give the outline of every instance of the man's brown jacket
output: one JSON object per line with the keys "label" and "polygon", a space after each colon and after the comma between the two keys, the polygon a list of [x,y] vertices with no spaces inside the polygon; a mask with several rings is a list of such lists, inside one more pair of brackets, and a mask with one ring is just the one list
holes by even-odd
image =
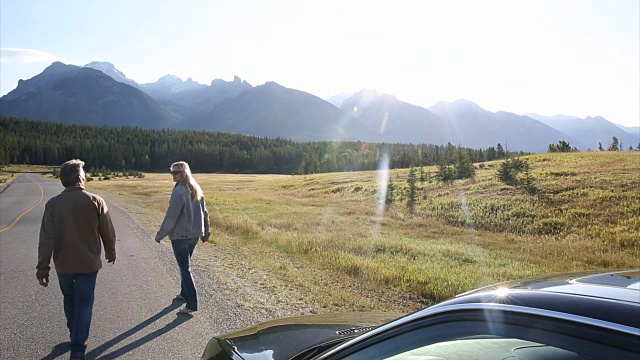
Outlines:
{"label": "man's brown jacket", "polygon": [[62,193],[50,199],[46,204],[41,226],[39,238],[37,273],[38,278],[48,277],[52,255],[56,271],[65,274],[85,273],[97,271],[102,267],[101,254],[101,249],[103,245],[106,253],[115,252],[116,234],[105,202],[100,196],[87,192],[84,188],[77,186],[66,187]]}

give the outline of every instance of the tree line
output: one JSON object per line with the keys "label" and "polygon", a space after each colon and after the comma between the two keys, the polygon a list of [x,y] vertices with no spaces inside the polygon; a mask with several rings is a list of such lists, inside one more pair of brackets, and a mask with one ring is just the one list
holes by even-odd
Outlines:
{"label": "tree line", "polygon": [[134,127],[118,127],[74,125],[37,121],[8,117],[0,117],[0,165],[17,164],[59,165],[65,161],[75,158],[83,159],[89,168],[105,168],[122,171],[132,169],[149,172],[166,170],[173,161],[186,160],[196,172],[302,174],[350,171],[375,170],[380,167],[381,159],[386,159],[390,169],[445,164],[455,164],[461,153],[473,163],[504,159],[511,153],[499,145],[485,149],[464,148],[460,145],[406,144],[371,143],[354,141],[342,142],[325,141],[307,142],[295,142],[291,140],[224,133],[187,130],[151,130]]}
{"label": "tree line", "polygon": [[[555,152],[578,152],[578,149],[574,147],[572,148],[570,144],[563,140],[555,144],[549,144],[548,148],[548,152],[552,153]],[[619,142],[618,138],[613,135],[610,145],[607,150],[608,151],[624,151],[623,144]],[[601,141],[598,144],[598,151],[605,151],[603,147]],[[628,151],[634,151],[633,146],[628,146]],[[635,149],[640,152],[640,142]]]}

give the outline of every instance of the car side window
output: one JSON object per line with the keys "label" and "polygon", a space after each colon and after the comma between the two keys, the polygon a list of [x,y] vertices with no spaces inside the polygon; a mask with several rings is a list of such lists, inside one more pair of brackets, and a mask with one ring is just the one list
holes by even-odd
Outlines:
{"label": "car side window", "polygon": [[370,344],[343,358],[351,360],[391,359],[396,360],[446,359],[450,360],[485,359],[578,359],[631,359],[636,360],[640,358],[640,349],[637,345],[637,338],[610,330],[579,324],[573,324],[568,321],[510,314],[492,311],[483,314],[467,314],[463,316],[456,316],[452,319],[446,316],[440,321],[410,324],[405,331],[394,330],[392,334],[379,334],[380,340],[369,339]]}

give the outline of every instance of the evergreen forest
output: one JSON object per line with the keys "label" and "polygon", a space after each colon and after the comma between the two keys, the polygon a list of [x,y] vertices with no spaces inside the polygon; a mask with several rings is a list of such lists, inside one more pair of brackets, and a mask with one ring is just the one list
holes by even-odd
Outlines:
{"label": "evergreen forest", "polygon": [[78,158],[85,161],[87,168],[107,168],[113,170],[136,170],[150,172],[167,170],[172,162],[182,160],[190,164],[194,172],[218,173],[297,174],[373,170],[380,168],[382,161],[387,162],[390,169],[453,163],[461,154],[475,163],[506,158],[508,154],[501,144],[485,149],[471,149],[449,143],[445,145],[423,144],[397,144],[323,141],[319,142],[297,142],[280,138],[265,138],[236,134],[186,130],[150,130],[133,127],[119,127],[71,125],[6,117],[0,117],[0,165],[13,164],[32,164],[56,166],[70,159]]}

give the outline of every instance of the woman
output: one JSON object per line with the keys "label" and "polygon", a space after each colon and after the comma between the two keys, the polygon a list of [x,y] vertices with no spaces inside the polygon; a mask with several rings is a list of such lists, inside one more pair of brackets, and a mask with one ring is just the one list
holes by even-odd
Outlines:
{"label": "woman", "polygon": [[191,271],[191,257],[199,238],[203,241],[207,241],[210,235],[209,226],[209,217],[202,190],[193,177],[189,166],[186,162],[181,161],[171,164],[171,174],[175,183],[171,196],[169,206],[162,224],[155,238],[158,243],[167,235],[171,241],[173,250],[180,271],[181,281],[181,292],[176,296],[176,300],[187,302],[179,311],[179,313],[188,314],[198,310],[198,299],[197,292]]}

